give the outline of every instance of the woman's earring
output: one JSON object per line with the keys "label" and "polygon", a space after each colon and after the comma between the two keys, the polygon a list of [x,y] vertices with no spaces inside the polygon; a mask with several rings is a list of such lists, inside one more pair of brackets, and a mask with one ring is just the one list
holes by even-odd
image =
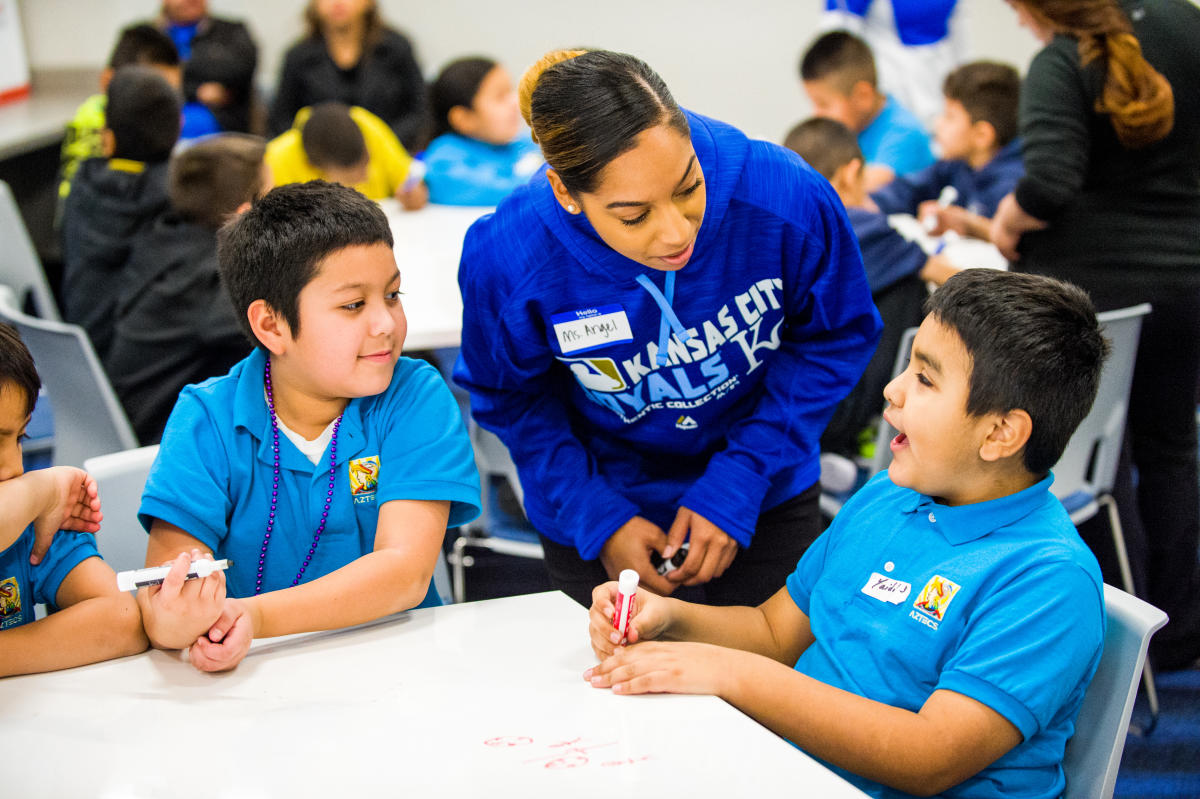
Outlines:
{"label": "woman's earring", "polygon": [[569,213],[573,214],[577,213],[577,207],[573,204],[568,204],[567,209],[566,209]]}

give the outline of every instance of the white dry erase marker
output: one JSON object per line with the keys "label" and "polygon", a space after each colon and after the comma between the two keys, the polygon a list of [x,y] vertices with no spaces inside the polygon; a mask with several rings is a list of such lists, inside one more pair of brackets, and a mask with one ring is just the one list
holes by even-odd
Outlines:
{"label": "white dry erase marker", "polygon": [[638,572],[632,569],[625,569],[620,572],[618,582],[618,594],[616,607],[613,618],[613,627],[617,629],[622,640],[624,640],[629,620],[635,609],[636,595],[639,579]]}
{"label": "white dry erase marker", "polygon": [[[118,572],[117,577],[118,590],[125,591],[131,591],[150,586],[162,584],[171,567],[167,566],[161,566]],[[199,559],[192,562],[185,579],[189,580],[207,577],[218,571],[226,570],[233,565],[233,561],[229,559],[214,560],[208,559]]]}
{"label": "white dry erase marker", "polygon": [[[937,199],[937,204],[941,207],[945,207],[954,204],[957,200],[959,195],[957,189],[951,185],[947,185],[942,190]],[[926,231],[931,231],[936,228],[938,220],[936,214],[927,214],[921,221]]]}

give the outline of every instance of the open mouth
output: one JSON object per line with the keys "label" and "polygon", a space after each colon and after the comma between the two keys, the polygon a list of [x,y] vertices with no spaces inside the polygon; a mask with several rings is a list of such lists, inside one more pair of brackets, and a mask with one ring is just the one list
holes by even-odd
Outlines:
{"label": "open mouth", "polygon": [[673,266],[681,266],[687,263],[693,253],[694,241],[684,249],[676,253],[665,256],[660,256],[661,260]]}

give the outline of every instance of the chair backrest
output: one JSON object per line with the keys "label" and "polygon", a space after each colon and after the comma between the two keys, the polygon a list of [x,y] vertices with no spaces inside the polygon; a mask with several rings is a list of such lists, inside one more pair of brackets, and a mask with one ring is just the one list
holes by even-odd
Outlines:
{"label": "chair backrest", "polygon": [[1091,410],[1075,431],[1058,463],[1053,468],[1055,480],[1051,491],[1062,500],[1081,491],[1096,496],[1110,493],[1114,484],[1124,432],[1130,391],[1143,319],[1151,310],[1150,304],[1140,305],[1102,313],[1098,316],[1104,335],[1110,341],[1111,350],[1102,372],[1096,399]]}
{"label": "chair backrest", "polygon": [[1063,764],[1066,780],[1065,799],[1108,799],[1112,797],[1129,724],[1151,636],[1168,621],[1163,611],[1115,587],[1104,584],[1104,595],[1107,623],[1103,653],[1096,673],[1086,692],[1075,727],[1077,733],[1067,742]]}
{"label": "chair backrest", "polygon": [[[869,469],[868,478],[889,467],[891,461],[890,442],[897,435],[898,431],[880,417],[875,444],[875,449]],[[893,368],[893,378],[900,375],[906,369],[911,358],[911,349],[919,328],[914,326],[905,330],[901,338]]]}
{"label": "chair backrest", "polygon": [[11,287],[17,295],[17,309],[24,309],[25,300],[29,296],[39,318],[60,321],[61,317],[46,278],[44,271],[10,188],[6,182],[0,179],[0,282]]}
{"label": "chair backrest", "polygon": [[470,420],[469,429],[478,468],[481,476],[495,475],[505,477],[510,484],[518,501],[523,505],[523,490],[520,483],[516,466],[503,442],[494,434]]}
{"label": "chair backrest", "polygon": [[0,292],[0,319],[14,326],[32,354],[52,405],[54,425],[54,464],[81,466],[87,458],[137,447],[136,437],[85,332],[79,326],[28,316],[12,304],[12,292]]}
{"label": "chair backrest", "polygon": [[82,467],[96,479],[100,496],[103,518],[100,531],[96,537],[97,546],[104,560],[116,571],[141,568],[145,565],[148,536],[136,517],[148,474],[159,449],[158,444],[87,458]]}

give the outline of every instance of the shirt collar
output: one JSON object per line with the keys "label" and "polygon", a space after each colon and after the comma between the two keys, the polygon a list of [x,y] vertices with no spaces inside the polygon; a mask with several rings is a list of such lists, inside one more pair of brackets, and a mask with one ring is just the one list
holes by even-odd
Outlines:
{"label": "shirt collar", "polygon": [[996,530],[1016,522],[1044,506],[1047,501],[1058,502],[1048,490],[1054,478],[1051,472],[1044,479],[1017,493],[984,502],[958,506],[949,506],[937,502],[931,497],[913,491],[902,509],[907,513],[926,515],[930,523],[953,545],[960,545],[980,538]]}
{"label": "shirt collar", "polygon": [[[274,459],[269,415],[264,395],[264,371],[266,363],[266,353],[261,347],[255,347],[254,352],[239,364],[234,402],[234,426],[245,430],[259,442],[256,448],[256,458],[262,463],[270,465]],[[337,463],[343,463],[361,451],[367,444],[362,419],[361,398],[352,398],[346,407],[338,433],[339,445]],[[310,471],[314,465],[281,435],[280,464],[284,467],[301,471]]]}

